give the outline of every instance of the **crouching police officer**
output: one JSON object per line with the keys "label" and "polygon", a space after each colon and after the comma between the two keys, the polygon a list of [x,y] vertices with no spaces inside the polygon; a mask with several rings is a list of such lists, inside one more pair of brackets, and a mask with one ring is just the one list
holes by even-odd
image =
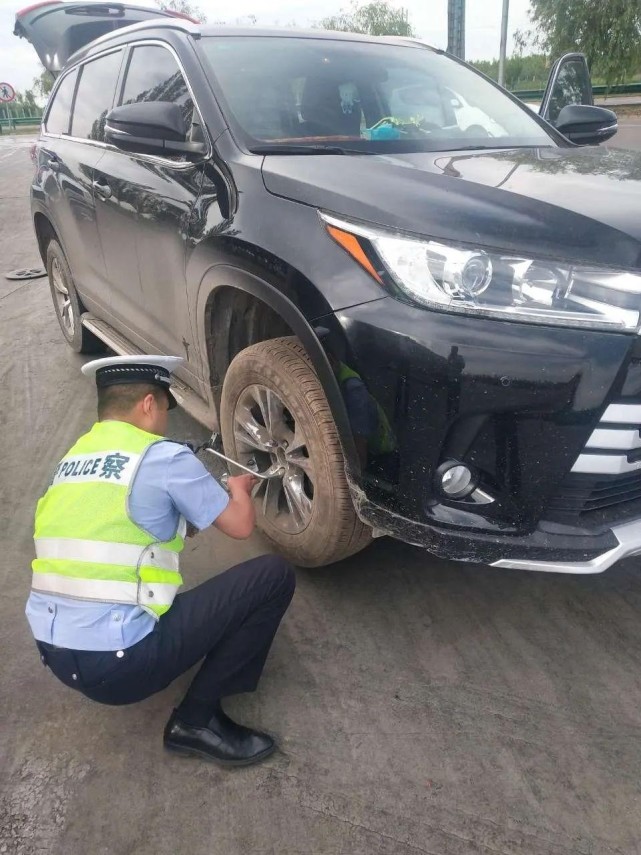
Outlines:
{"label": "crouching police officer", "polygon": [[163,439],[169,410],[177,404],[169,388],[171,371],[183,360],[177,357],[137,356],[95,360],[83,366],[83,374],[95,377],[98,390],[98,422],[73,446],[58,465],[49,488],[37,505],[32,590],[25,610],[43,661],[65,685],[100,703],[116,705],[137,702],[161,690],[182,673],[204,659],[182,702],[173,712],[164,730],[164,745],[170,750],[199,755],[226,765],[249,765],[266,757],[276,748],[270,736],[234,722],[222,711],[221,700],[228,695],[255,690],[276,631],[293,595],[295,584],[292,568],[279,557],[268,555],[247,561],[180,595],[179,555],[184,543],[187,522],[198,531],[213,525],[232,538],[245,539],[256,524],[251,492],[254,480],[249,474],[228,479],[229,496],[186,446]]}

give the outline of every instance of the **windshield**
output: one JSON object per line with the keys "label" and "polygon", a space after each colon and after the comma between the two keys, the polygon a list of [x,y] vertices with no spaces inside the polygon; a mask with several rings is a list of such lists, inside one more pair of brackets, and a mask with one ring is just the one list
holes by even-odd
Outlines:
{"label": "windshield", "polygon": [[260,148],[260,144],[301,145],[337,144],[344,148],[367,152],[445,150],[482,147],[550,146],[555,142],[534,117],[473,70],[447,56],[418,45],[397,46],[383,43],[279,36],[212,36],[203,38],[200,43],[232,128],[239,132],[248,148]]}

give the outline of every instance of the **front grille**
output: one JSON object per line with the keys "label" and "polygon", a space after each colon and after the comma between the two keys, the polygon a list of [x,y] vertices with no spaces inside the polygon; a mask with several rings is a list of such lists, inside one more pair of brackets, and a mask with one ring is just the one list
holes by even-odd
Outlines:
{"label": "front grille", "polygon": [[565,479],[557,496],[550,502],[549,513],[552,518],[578,518],[585,523],[607,523],[613,520],[641,514],[641,401],[626,399],[609,405],[576,461],[569,476]]}
{"label": "front grille", "polygon": [[605,479],[598,479],[588,476],[570,476],[564,481],[561,491],[552,501],[549,506],[551,510],[569,514],[579,514],[611,507],[641,499],[641,472],[630,475],[617,476]]}

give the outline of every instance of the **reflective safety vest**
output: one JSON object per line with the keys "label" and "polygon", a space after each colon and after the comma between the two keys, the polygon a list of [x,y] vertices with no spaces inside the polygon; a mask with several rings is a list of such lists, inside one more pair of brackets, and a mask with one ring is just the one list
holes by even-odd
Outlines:
{"label": "reflective safety vest", "polygon": [[181,516],[177,531],[171,541],[161,542],[134,523],[129,514],[129,496],[135,475],[150,447],[163,439],[124,422],[111,420],[96,423],[91,430],[80,438],[57,466],[50,486],[37,505],[34,534],[36,558],[33,562],[32,590],[82,600],[139,605],[157,619],[169,609],[182,581],[179,569],[179,554],[184,547],[185,521]]}
{"label": "reflective safety vest", "polygon": [[[369,397],[373,402],[376,408],[377,416],[377,424],[375,433],[371,436],[367,437],[369,450],[374,454],[379,454],[390,453],[396,449],[396,444],[393,431],[382,407],[376,399],[368,392]],[[337,378],[338,382],[341,387],[350,379],[356,379],[364,384],[364,382],[358,373],[341,361],[338,367]]]}

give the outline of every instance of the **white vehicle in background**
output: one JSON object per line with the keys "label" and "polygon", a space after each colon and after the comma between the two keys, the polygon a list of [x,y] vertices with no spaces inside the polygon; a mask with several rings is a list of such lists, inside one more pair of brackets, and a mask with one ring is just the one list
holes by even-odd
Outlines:
{"label": "white vehicle in background", "polygon": [[462,131],[477,131],[477,136],[482,136],[486,134],[491,137],[504,136],[506,132],[500,124],[490,117],[482,110],[469,104],[461,95],[451,90],[445,90],[450,98],[450,103],[454,111],[457,123],[459,127]]}
{"label": "white vehicle in background", "polygon": [[424,83],[394,88],[391,81],[387,85],[390,110],[393,117],[400,121],[419,121],[423,127],[433,126],[442,128],[458,126],[461,131],[470,131],[481,137],[496,137],[505,135],[505,129],[481,109],[470,105],[462,96],[451,89],[437,86],[427,88]]}
{"label": "white vehicle in background", "polygon": [[[464,132],[477,132],[477,136],[499,137],[505,134],[504,128],[481,109],[473,106],[458,93],[448,88],[435,86],[426,87],[424,77],[414,85],[396,88],[391,74],[386,87],[392,114],[396,119],[409,121],[418,120],[425,126],[431,124],[441,128],[456,125]],[[579,53],[570,53],[563,56],[554,63],[542,101],[522,101],[528,109],[555,125],[561,110],[568,105],[594,106],[594,100],[586,56]],[[421,39],[408,39],[424,45]]]}

